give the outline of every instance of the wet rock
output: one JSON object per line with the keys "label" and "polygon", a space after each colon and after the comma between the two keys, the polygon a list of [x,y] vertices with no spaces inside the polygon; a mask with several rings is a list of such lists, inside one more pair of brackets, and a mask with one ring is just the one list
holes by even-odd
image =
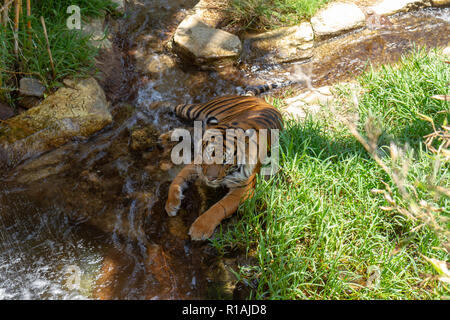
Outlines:
{"label": "wet rock", "polygon": [[8,166],[14,166],[26,159],[56,148],[75,138],[85,138],[100,130],[112,121],[112,117],[108,109],[108,104],[103,91],[94,78],[89,78],[76,82],[67,80],[65,82],[68,87],[61,88],[53,94],[49,96],[37,106],[24,112],[19,115],[8,120],[7,124],[0,124],[0,147],[8,156]]}
{"label": "wet rock", "polygon": [[131,135],[131,139],[130,148],[134,151],[143,151],[155,147],[158,142],[159,136],[159,132],[154,127],[149,126],[142,128],[136,128],[132,130]]}
{"label": "wet rock", "polygon": [[374,12],[379,15],[392,15],[399,12],[404,12],[413,9],[430,5],[430,0],[385,0],[380,3],[371,7]]}
{"label": "wet rock", "polygon": [[450,0],[432,0],[432,5],[435,6],[441,6],[450,5]]}
{"label": "wet rock", "polygon": [[0,102],[0,120],[5,120],[14,116],[15,114],[15,112],[13,108],[4,103]]}
{"label": "wet rock", "polygon": [[25,109],[29,109],[38,105],[42,100],[43,99],[32,96],[23,96],[19,98],[18,101],[19,106]]}
{"label": "wet rock", "polygon": [[136,66],[137,70],[144,73],[148,73],[155,76],[159,76],[164,73],[176,67],[176,63],[175,59],[165,54],[153,54],[145,57],[139,52],[135,54]]}
{"label": "wet rock", "polygon": [[[96,79],[104,90],[108,101],[114,101],[124,95],[124,89],[127,77],[124,64],[123,64],[120,50],[114,47],[110,50],[101,50],[95,59],[95,65],[99,71],[95,76]],[[127,92],[129,92],[128,88],[126,88]]]}
{"label": "wet rock", "polygon": [[46,89],[44,85],[38,80],[33,78],[24,78],[20,79],[20,86],[19,90],[20,94],[27,96],[43,97],[45,89]]}
{"label": "wet rock", "polygon": [[317,38],[322,39],[338,35],[346,31],[352,30],[361,27],[365,26],[365,14],[354,4],[336,2],[319,11],[311,20],[312,27]]}
{"label": "wet rock", "polygon": [[313,46],[314,34],[310,23],[306,22],[297,26],[282,28],[247,38],[244,43],[245,51],[245,59],[256,60],[262,59],[266,61],[281,63],[288,62],[310,58],[313,54]]}
{"label": "wet rock", "polygon": [[123,0],[110,0],[118,6],[115,8],[118,12],[122,12],[122,14],[125,10],[125,1]]}
{"label": "wet rock", "polygon": [[190,16],[183,20],[175,32],[173,40],[173,49],[184,59],[189,60],[195,64],[206,67],[210,66],[215,67],[219,67],[231,64],[237,59],[241,52],[242,48],[241,42],[237,36],[224,31],[212,28],[200,20],[195,16]]}
{"label": "wet rock", "polygon": [[90,39],[91,44],[97,48],[101,49],[105,49],[107,50],[112,48],[112,44],[110,40],[109,40],[105,31],[104,24],[105,19],[103,17],[99,18],[93,18],[88,20],[87,24],[83,24],[82,28],[82,32],[86,34],[91,36]]}
{"label": "wet rock", "polygon": [[65,158],[64,154],[55,150],[57,152],[50,152],[43,155],[32,161],[24,163],[15,168],[16,175],[15,176],[15,180],[20,183],[25,184],[29,184],[49,177],[50,176],[59,174],[64,171],[70,169],[70,165],[64,162]]}

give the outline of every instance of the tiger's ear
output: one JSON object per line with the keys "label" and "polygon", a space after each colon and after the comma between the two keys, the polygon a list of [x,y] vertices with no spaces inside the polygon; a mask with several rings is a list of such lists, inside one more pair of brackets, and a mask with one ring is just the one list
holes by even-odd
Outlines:
{"label": "tiger's ear", "polygon": [[215,125],[219,123],[218,119],[216,117],[212,116],[205,119],[205,124],[208,125]]}

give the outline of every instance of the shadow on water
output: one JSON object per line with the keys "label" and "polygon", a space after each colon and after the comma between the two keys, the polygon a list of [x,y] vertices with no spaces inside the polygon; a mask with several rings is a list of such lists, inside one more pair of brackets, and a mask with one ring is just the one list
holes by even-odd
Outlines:
{"label": "shadow on water", "polygon": [[[99,58],[104,77],[99,80],[112,104],[113,124],[85,141],[76,141],[23,163],[1,178],[0,199],[0,299],[196,299],[233,297],[230,273],[213,248],[206,242],[191,242],[187,235],[188,228],[198,215],[222,195],[194,184],[187,192],[178,217],[168,217],[163,208],[169,184],[180,168],[172,165],[167,150],[157,144],[155,138],[161,133],[184,124],[156,107],[162,103],[200,102],[219,95],[235,93],[237,86],[284,78],[291,65],[255,67],[254,71],[234,69],[219,72],[203,71],[181,65],[165,46],[173,31],[196,1],[140,1],[117,23],[114,52]],[[301,66],[313,65],[313,83],[320,84],[342,79],[362,68],[369,59],[385,63],[388,56],[394,59],[408,49],[413,34],[420,34],[419,44],[437,45],[448,44],[448,28],[448,9],[441,9],[446,20],[427,10],[394,18],[390,29],[368,30],[339,39],[341,46],[326,42],[318,50],[317,58]],[[145,143],[133,148],[142,133]]]}

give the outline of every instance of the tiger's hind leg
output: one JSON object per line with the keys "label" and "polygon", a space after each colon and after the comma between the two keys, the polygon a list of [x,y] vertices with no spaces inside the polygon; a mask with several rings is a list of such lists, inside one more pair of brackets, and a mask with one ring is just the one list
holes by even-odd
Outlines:
{"label": "tiger's hind leg", "polygon": [[180,207],[183,196],[183,191],[186,187],[188,182],[193,180],[198,177],[197,171],[194,164],[188,164],[179,173],[172,182],[169,188],[168,197],[165,206],[166,213],[170,216],[175,216]]}
{"label": "tiger's hind leg", "polygon": [[196,219],[190,228],[189,233],[192,240],[205,240],[211,237],[216,227],[220,224],[222,220],[231,216],[238,208],[240,202],[245,200],[250,193],[248,194],[249,188],[246,187],[242,188],[238,188],[230,190],[227,195],[215,204],[208,210]]}

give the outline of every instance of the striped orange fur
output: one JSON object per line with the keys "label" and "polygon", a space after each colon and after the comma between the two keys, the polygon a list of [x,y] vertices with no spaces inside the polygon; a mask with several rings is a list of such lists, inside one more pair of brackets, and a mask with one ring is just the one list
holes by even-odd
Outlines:
{"label": "striped orange fur", "polygon": [[[196,120],[203,121],[205,130],[216,129],[223,135],[225,153],[224,164],[189,164],[185,166],[172,182],[169,188],[169,192],[165,207],[168,214],[172,216],[176,215],[183,198],[183,191],[187,186],[188,182],[200,178],[208,185],[213,187],[226,186],[230,190],[224,197],[196,219],[190,228],[189,233],[193,240],[204,240],[210,237],[222,220],[231,216],[237,209],[240,203],[252,195],[256,180],[256,175],[260,172],[261,162],[240,164],[235,159],[239,147],[235,146],[233,153],[226,150],[232,150],[229,144],[237,143],[236,136],[230,141],[224,138],[228,129],[241,129],[245,131],[249,129],[254,129],[256,134],[262,129],[282,129],[282,118],[279,111],[262,99],[254,96],[222,96],[201,104],[191,104],[179,105],[174,108],[176,115],[187,120]],[[203,141],[203,150],[207,150],[211,141]],[[270,148],[270,140],[267,147]]]}

